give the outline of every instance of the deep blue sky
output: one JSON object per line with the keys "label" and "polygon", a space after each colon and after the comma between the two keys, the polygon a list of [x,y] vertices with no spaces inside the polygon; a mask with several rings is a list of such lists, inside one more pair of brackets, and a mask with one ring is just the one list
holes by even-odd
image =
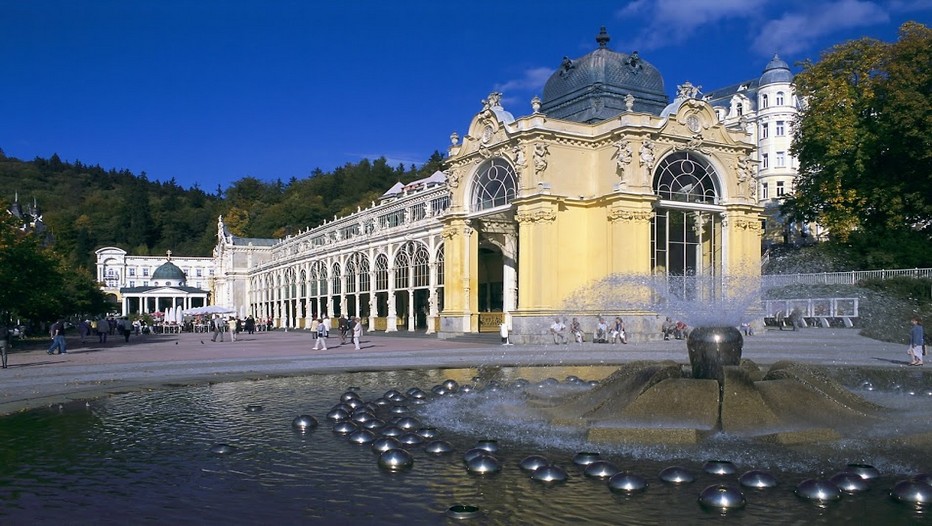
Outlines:
{"label": "deep blue sky", "polygon": [[462,134],[490,91],[503,91],[505,108],[517,116],[530,113],[529,102],[565,55],[575,59],[593,50],[600,25],[613,37],[608,47],[626,53],[636,50],[662,72],[670,96],[685,79],[710,90],[757,77],[775,51],[792,65],[845,40],[866,36],[894,42],[900,24],[909,19],[931,24],[932,0],[782,0],[488,1],[440,2],[435,0],[330,2],[301,0],[0,0],[0,146],[7,155],[26,160],[58,154],[62,159],[146,173],[150,179],[175,180],[185,188],[197,184],[209,193],[247,175],[267,180],[302,178],[318,167],[326,171],[349,162],[384,156],[392,163],[422,164],[435,149],[445,152],[452,130]]}

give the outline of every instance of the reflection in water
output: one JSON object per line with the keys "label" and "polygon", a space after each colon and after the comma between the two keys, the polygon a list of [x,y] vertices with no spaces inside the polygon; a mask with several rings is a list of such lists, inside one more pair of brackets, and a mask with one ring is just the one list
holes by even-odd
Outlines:
{"label": "reflection in water", "polygon": [[[740,473],[752,469],[770,469],[781,483],[774,489],[744,491],[749,505],[726,513],[741,523],[908,523],[928,519],[927,510],[899,504],[888,497],[889,488],[902,477],[930,468],[928,452],[919,457],[912,451],[866,447],[867,441],[851,440],[828,447],[764,447],[723,435],[700,447],[651,446],[600,448],[601,456],[626,471],[638,473],[650,481],[646,492],[630,495],[611,493],[605,481],[586,478],[571,460],[576,452],[590,449],[579,430],[562,430],[527,418],[522,395],[509,392],[507,386],[520,377],[534,384],[548,377],[598,379],[609,373],[605,368],[523,369],[393,371],[238,382],[129,394],[4,417],[0,429],[0,523],[153,524],[312,522],[335,524],[444,524],[447,509],[455,504],[478,505],[482,514],[470,524],[564,524],[569,522],[659,524],[716,518],[720,512],[704,510],[696,501],[703,488],[714,483],[737,483],[737,476],[723,477],[702,473],[703,462],[713,458],[735,462]],[[431,455],[415,447],[413,468],[395,473],[378,468],[378,455],[333,433],[325,416],[349,386],[357,386],[362,399],[374,400],[393,387],[403,393],[414,385],[427,391],[449,377],[468,385],[478,375],[483,385],[492,379],[502,386],[494,396],[443,396],[422,405],[406,404],[418,419],[439,429],[440,437],[456,447],[452,455]],[[805,478],[830,476],[850,462],[874,464],[883,474],[867,491],[821,507],[798,499],[792,489]],[[490,477],[466,472],[461,455],[481,439],[498,439],[503,471]],[[517,464],[529,454],[542,454],[568,471],[566,483],[549,485],[532,480]],[[913,412],[917,397],[902,389],[865,392],[872,401],[904,412],[904,422],[928,417]],[[682,486],[664,484],[656,474],[674,463],[690,469],[699,480]],[[321,426],[309,433],[295,432],[290,423],[299,414],[315,415]],[[218,443],[231,444],[237,451],[226,455],[212,455],[209,448]],[[557,390],[587,389],[561,381]],[[247,405],[262,405],[263,411],[246,412]]]}

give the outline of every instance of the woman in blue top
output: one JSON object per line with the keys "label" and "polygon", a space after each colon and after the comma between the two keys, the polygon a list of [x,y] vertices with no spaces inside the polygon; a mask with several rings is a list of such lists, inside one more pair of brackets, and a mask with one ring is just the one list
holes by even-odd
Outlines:
{"label": "woman in blue top", "polygon": [[910,340],[908,352],[912,360],[909,365],[914,366],[923,366],[923,360],[924,330],[921,321],[917,316],[911,319],[912,327],[910,333]]}

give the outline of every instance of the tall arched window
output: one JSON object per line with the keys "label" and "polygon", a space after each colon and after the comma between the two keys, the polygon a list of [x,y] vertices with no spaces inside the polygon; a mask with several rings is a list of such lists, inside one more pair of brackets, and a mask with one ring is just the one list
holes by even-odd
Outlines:
{"label": "tall arched window", "polygon": [[413,259],[414,273],[414,281],[413,286],[416,288],[424,288],[429,286],[429,279],[430,275],[429,264],[429,254],[426,248],[423,244],[418,243]]}
{"label": "tall arched window", "polygon": [[780,106],[784,105],[784,92],[780,91],[782,92],[777,92],[776,97],[776,105]]}
{"label": "tall arched window", "polygon": [[769,103],[767,94],[762,94],[761,97],[761,108],[764,109],[768,107]]}
{"label": "tall arched window", "polygon": [[493,158],[487,160],[481,165],[475,175],[472,192],[472,211],[479,211],[507,205],[515,198],[517,177],[513,168],[507,160],[500,158]]}
{"label": "tall arched window", "polygon": [[437,267],[437,286],[444,286],[444,247],[442,244],[437,251],[436,265]]}
{"label": "tall arched window", "polygon": [[338,263],[334,263],[332,267],[331,280],[331,290],[332,294],[337,295],[341,294],[341,272],[340,267]]}
{"label": "tall arched window", "polygon": [[397,252],[394,262],[395,290],[409,288],[409,276],[410,256],[409,251],[410,243]]}
{"label": "tall arched window", "polygon": [[657,195],[662,199],[673,201],[696,202],[714,204],[718,203],[718,193],[716,188],[715,171],[709,162],[701,157],[690,152],[686,151],[672,154],[663,159],[658,165],[655,175],[654,187]]}
{"label": "tall arched window", "polygon": [[388,261],[387,256],[383,254],[379,254],[376,258],[375,263],[375,268],[376,284],[375,291],[388,291]]}
{"label": "tall arched window", "polygon": [[365,254],[359,253],[357,256],[357,270],[359,277],[359,291],[364,293],[370,291],[370,278],[369,271],[370,271],[368,258]]}

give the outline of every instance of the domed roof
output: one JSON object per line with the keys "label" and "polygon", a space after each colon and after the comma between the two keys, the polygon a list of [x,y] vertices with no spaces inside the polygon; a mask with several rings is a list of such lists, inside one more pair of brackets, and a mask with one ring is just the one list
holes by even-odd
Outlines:
{"label": "domed roof", "polygon": [[152,280],[166,280],[177,281],[180,283],[184,283],[186,279],[185,273],[177,266],[169,261],[156,268],[152,275]]}
{"label": "domed roof", "polygon": [[654,66],[641,58],[636,51],[629,55],[610,50],[607,46],[610,39],[603,26],[596,40],[600,47],[575,61],[565,57],[562,64],[546,83],[540,111],[550,117],[580,122],[599,122],[613,117],[626,110],[625,97],[630,94],[633,98],[633,111],[659,114],[668,103],[661,74]]}
{"label": "domed roof", "polygon": [[764,71],[759,81],[759,86],[763,86],[768,84],[781,83],[791,83],[794,77],[787,63],[781,59],[776,53],[764,69]]}

